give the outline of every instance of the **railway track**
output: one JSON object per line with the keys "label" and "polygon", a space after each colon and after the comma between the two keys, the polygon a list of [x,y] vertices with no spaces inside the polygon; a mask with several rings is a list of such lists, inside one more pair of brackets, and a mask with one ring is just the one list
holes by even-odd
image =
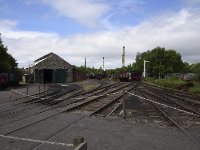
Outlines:
{"label": "railway track", "polygon": [[32,99],[25,100],[21,101],[16,104],[14,104],[2,110],[1,109],[0,116],[1,117],[7,115],[7,114],[16,113],[19,111],[33,108],[38,107],[43,107],[43,104],[45,104],[45,101],[50,101],[66,93],[67,91],[67,93],[73,91],[74,89],[63,90],[59,89],[58,90],[54,90],[51,92],[45,93],[47,94],[40,96],[42,97],[33,97],[35,98],[29,97]]}
{"label": "railway track", "polygon": [[[33,124],[37,122],[50,117],[64,112],[74,108],[77,106],[77,100],[76,102],[70,101],[70,98],[69,101],[64,101],[58,105],[53,106],[45,108],[40,109],[42,108],[35,107],[34,111],[32,108],[26,110],[29,112],[20,112],[19,114],[11,112],[6,117],[2,118],[0,118],[2,121],[1,127],[3,128],[8,125],[11,125],[17,123],[21,121],[28,120],[32,118],[35,118],[40,115],[44,117],[42,117],[36,121],[32,120],[31,119],[31,124]],[[90,98],[95,99],[102,96],[93,97],[90,93]],[[79,100],[78,99],[79,103],[81,103],[79,102],[84,100],[83,99]],[[108,94],[107,88],[105,90]],[[96,94],[97,94],[97,92],[93,93]],[[82,103],[84,103],[85,102],[81,102]],[[118,85],[113,85],[116,86]],[[42,115],[45,114],[44,116]],[[22,125],[25,126],[27,125]],[[53,115],[52,113],[53,111]],[[46,115],[47,113],[47,117]],[[10,118],[9,116],[10,114]]]}
{"label": "railway track", "polygon": [[[174,107],[174,103],[167,103],[171,96],[165,96],[165,100],[160,100],[164,93],[156,93],[156,90],[152,91],[151,89],[143,87],[140,83],[116,83],[115,84],[105,85],[101,85],[94,89],[86,92],[80,91],[82,90],[77,91],[77,90],[70,92],[61,99],[58,97],[49,101],[40,101],[35,103],[32,101],[23,104],[26,104],[20,107],[38,105],[42,107],[27,107],[27,110],[23,112],[19,112],[14,115],[16,113],[9,114],[4,118],[0,117],[1,122],[0,129],[0,134],[5,136],[8,135],[15,135],[15,133],[21,133],[25,130],[30,128],[39,126],[44,122],[53,118],[66,115],[66,112],[69,112],[73,114],[82,114],[80,118],[74,121],[69,124],[64,124],[59,128],[46,136],[42,140],[48,141],[52,139],[69,128],[77,123],[86,117],[91,116],[95,116],[108,117],[111,115],[115,115],[117,108],[120,108],[123,94],[123,91],[133,92],[144,97],[149,98],[161,103],[161,102]],[[165,108],[164,106],[160,106],[145,100],[141,100],[142,106],[142,110],[137,112],[138,116],[144,116],[143,120],[148,119],[151,121],[156,121],[162,124],[170,126],[173,124],[181,130],[198,144],[200,143],[195,137],[185,130],[188,124],[184,122],[188,116],[194,119],[194,115],[189,114],[185,115],[185,112],[175,112],[170,109],[172,108]],[[42,143],[38,143],[33,145],[30,149],[34,150],[40,147]],[[192,113],[191,110],[183,110]],[[134,117],[138,117],[134,113]],[[183,118],[184,115],[186,118]]]}
{"label": "railway track", "polygon": [[[128,84],[126,85],[113,90],[107,94],[105,94],[101,97],[100,98],[93,101],[87,102],[82,105],[81,106],[78,110],[75,110],[76,113],[86,114],[93,115],[97,115],[97,114],[102,116],[106,116],[107,115],[112,111],[112,107],[110,106],[116,105],[122,97],[123,95],[123,90],[131,91],[134,87],[134,85],[132,84]],[[111,111],[110,109],[111,107]]]}
{"label": "railway track", "polygon": [[[94,106],[93,108],[88,115],[82,117],[76,121],[69,125],[61,129],[53,135],[46,138],[45,140],[50,140],[54,137],[55,137],[61,133],[77,123],[86,117],[89,116],[93,115],[100,112],[103,112],[101,111],[105,109],[101,109],[104,107],[106,108],[108,104],[108,103],[103,106],[101,105],[101,108],[97,107],[97,108],[94,109]],[[131,84],[128,84],[124,85],[115,89],[110,90],[112,91],[107,91],[107,94],[105,95],[97,95],[101,97],[102,99],[102,96],[105,100],[105,97],[109,96],[108,93],[110,93],[110,94],[124,88],[127,90],[129,90],[133,89],[133,86]],[[68,110],[68,111],[72,110],[76,110],[78,108],[82,107],[82,106],[86,108],[85,105],[86,102],[87,104],[86,100],[84,103],[76,105],[75,107]],[[38,144],[34,146],[31,150],[37,149],[40,145],[41,147],[41,144]],[[98,99],[98,103],[99,102],[99,98],[98,97],[97,99],[95,97],[93,102],[95,101],[96,103],[96,100]],[[121,97],[121,95],[119,95],[117,96]],[[115,98],[115,99],[119,99],[117,98],[119,97]],[[112,101],[108,102],[111,103],[111,102]],[[91,104],[90,102],[89,105]],[[100,103],[102,104],[104,103]]]}
{"label": "railway track", "polygon": [[[104,88],[106,89],[102,92],[94,92],[93,95],[90,93],[85,95],[89,96],[89,97],[82,99],[77,102],[68,104],[67,101],[63,101],[62,103],[59,103],[59,107],[57,107],[56,111],[55,109],[51,109],[37,114],[33,114],[29,116],[26,116],[26,114],[22,114],[23,118],[22,116],[21,120],[19,116],[16,120],[16,118],[10,122],[8,121],[7,123],[0,127],[0,133],[5,136],[7,135],[11,135],[14,133],[24,130],[24,129],[34,125],[39,124],[47,119],[61,115],[62,115],[66,112],[72,111],[78,108],[79,108],[87,103],[89,104],[90,103],[100,99],[107,96],[112,95],[114,98],[115,93],[125,88],[128,90],[127,87],[131,88],[131,83],[125,83],[120,86],[118,84],[110,86],[108,87],[110,88]],[[50,136],[46,139],[48,139],[63,131],[64,130],[70,126],[65,126],[65,127],[61,129],[62,130],[56,132],[53,136]],[[87,115],[83,117],[87,117],[89,115]],[[35,147],[35,145],[33,149],[36,148],[38,146]],[[100,109],[98,108],[97,108],[96,111]],[[96,110],[93,110],[93,114],[95,111]],[[74,123],[75,124],[77,121],[74,122]]]}
{"label": "railway track", "polygon": [[150,84],[147,84],[143,83],[143,85],[146,89],[147,88],[157,91],[155,90],[162,92],[164,92],[171,96],[173,96],[184,101],[196,104],[198,104],[199,106],[200,102],[200,97],[199,95],[189,94],[189,93],[176,90],[166,88]]}
{"label": "railway track", "polygon": [[[165,119],[168,126],[174,126],[181,130],[183,132],[198,145],[200,146],[200,141],[193,135],[189,133],[186,129],[192,126],[197,125],[196,122],[200,122],[200,118],[199,115],[195,114],[189,110],[181,110],[183,109],[182,105],[179,105],[180,108],[176,108],[178,107],[177,103],[176,105],[171,105],[170,107],[169,103],[167,104],[160,100],[161,98],[159,94],[157,92],[157,95],[150,92],[148,92],[143,89],[139,91],[143,97],[147,99],[149,98],[148,102],[153,106],[156,111],[160,113],[160,117],[164,118]],[[152,100],[154,101],[151,101]],[[165,101],[166,103],[166,100]]]}

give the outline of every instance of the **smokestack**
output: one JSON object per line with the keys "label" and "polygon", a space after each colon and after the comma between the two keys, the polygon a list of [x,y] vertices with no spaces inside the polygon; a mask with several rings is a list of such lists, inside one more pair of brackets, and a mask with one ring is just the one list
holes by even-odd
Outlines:
{"label": "smokestack", "polygon": [[122,59],[122,67],[126,66],[125,65],[125,46],[123,46]]}

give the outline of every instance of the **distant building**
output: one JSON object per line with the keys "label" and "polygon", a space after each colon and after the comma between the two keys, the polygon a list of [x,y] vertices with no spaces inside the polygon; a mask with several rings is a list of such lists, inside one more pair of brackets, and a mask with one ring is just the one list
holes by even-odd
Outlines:
{"label": "distant building", "polygon": [[165,77],[166,81],[167,80],[173,77],[176,77],[178,79],[188,81],[195,79],[197,76],[196,74],[192,73],[172,73],[170,74],[166,74]]}
{"label": "distant building", "polygon": [[31,71],[30,71],[33,76],[33,82],[36,83],[60,83],[69,82],[73,81],[73,75],[72,71],[74,67],[63,59],[57,55],[51,52],[51,53],[48,54],[34,61],[34,63],[31,68]]}

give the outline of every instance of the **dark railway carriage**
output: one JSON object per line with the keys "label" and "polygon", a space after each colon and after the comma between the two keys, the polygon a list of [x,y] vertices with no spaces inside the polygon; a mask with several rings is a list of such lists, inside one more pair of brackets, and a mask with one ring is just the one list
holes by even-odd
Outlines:
{"label": "dark railway carriage", "polygon": [[140,81],[142,78],[142,73],[140,72],[131,72],[131,80],[134,81]]}
{"label": "dark railway carriage", "polygon": [[7,87],[11,85],[17,85],[19,83],[20,79],[20,75],[17,73],[1,73],[0,76],[0,87]]}
{"label": "dark railway carriage", "polygon": [[3,87],[7,86],[9,82],[8,77],[8,73],[2,73],[4,74],[0,74],[0,86]]}
{"label": "dark railway carriage", "polygon": [[138,72],[127,72],[123,71],[125,72],[120,72],[118,76],[118,77],[121,82],[136,81],[140,81],[142,77],[142,73]]}
{"label": "dark railway carriage", "polygon": [[122,82],[126,82],[131,81],[131,73],[125,72],[120,72],[118,76],[119,80]]}

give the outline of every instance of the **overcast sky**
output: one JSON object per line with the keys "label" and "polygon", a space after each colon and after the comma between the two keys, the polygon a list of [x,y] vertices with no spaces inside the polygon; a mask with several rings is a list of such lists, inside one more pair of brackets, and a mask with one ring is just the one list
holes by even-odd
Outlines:
{"label": "overcast sky", "polygon": [[121,67],[122,46],[126,46],[126,66],[136,60],[135,59],[137,52],[142,52],[153,49],[158,46],[168,49],[175,49],[182,55],[182,59],[190,63],[195,63],[200,62],[200,0],[0,0],[0,31],[4,44],[8,47],[9,51],[17,60],[19,67],[27,67],[30,61],[31,63],[38,58],[48,53],[53,52],[57,54],[73,65],[84,65],[84,58],[87,57],[87,66],[99,68],[102,64],[102,57],[105,57],[105,68],[112,68]]}

